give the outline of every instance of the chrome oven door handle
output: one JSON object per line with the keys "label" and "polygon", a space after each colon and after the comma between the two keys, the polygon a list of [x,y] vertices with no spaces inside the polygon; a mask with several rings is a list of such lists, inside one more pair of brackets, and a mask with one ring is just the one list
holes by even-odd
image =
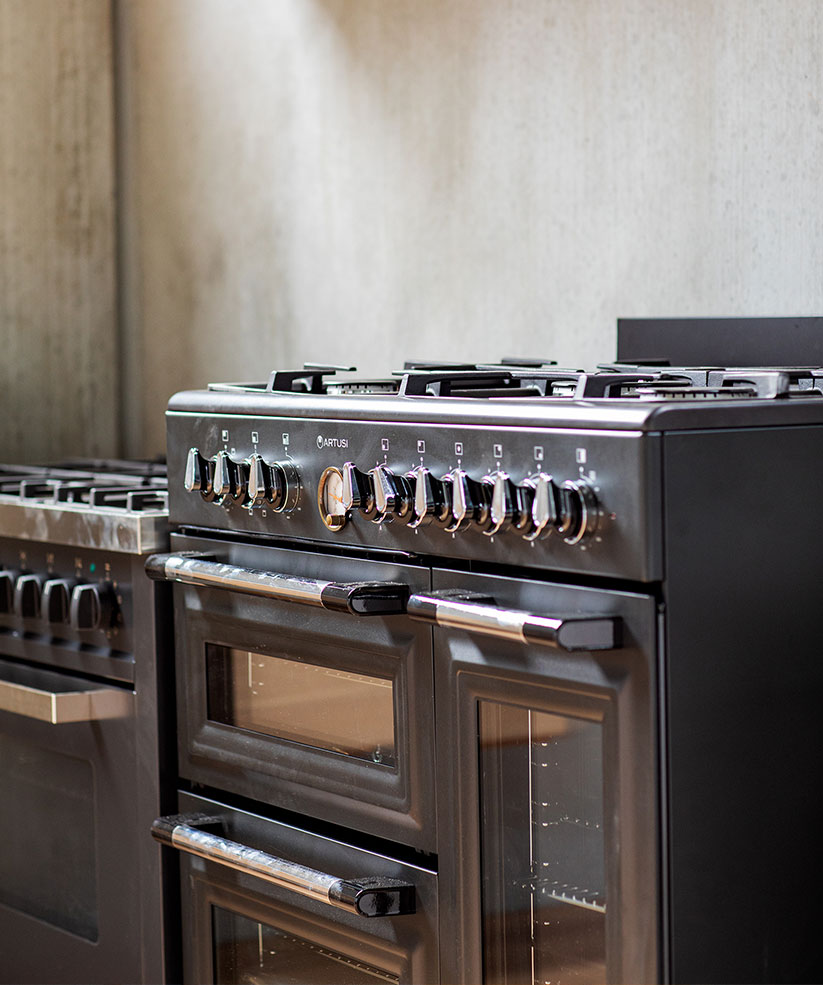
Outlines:
{"label": "chrome oven door handle", "polygon": [[112,687],[100,687],[86,690],[80,689],[73,691],[53,691],[0,679],[0,710],[55,725],[85,723],[128,717],[131,713],[133,697],[132,692]]}
{"label": "chrome oven door handle", "polygon": [[554,647],[571,651],[610,650],[620,647],[622,622],[619,617],[581,616],[553,617],[497,607],[490,596],[455,590],[411,595],[406,611],[411,618],[441,626],[520,642]]}
{"label": "chrome oven door handle", "polygon": [[193,552],[174,554],[154,554],[146,560],[146,572],[155,580],[173,581],[201,587],[210,587],[283,601],[290,601],[358,615],[386,615],[404,612],[409,595],[409,586],[394,582],[357,582],[347,583],[312,579],[221,563],[209,554]]}
{"label": "chrome oven door handle", "polygon": [[396,916],[414,913],[416,908],[415,887],[403,881],[390,878],[368,877],[344,879],[286,860],[229,840],[213,830],[221,827],[221,818],[202,814],[162,816],[153,822],[151,832],[154,838],[162,844],[231,868],[307,897],[364,917]]}

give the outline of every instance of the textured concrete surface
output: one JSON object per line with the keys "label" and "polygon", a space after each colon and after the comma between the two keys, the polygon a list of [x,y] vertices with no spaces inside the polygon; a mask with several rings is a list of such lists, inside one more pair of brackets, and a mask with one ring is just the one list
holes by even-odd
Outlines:
{"label": "textured concrete surface", "polygon": [[112,455],[119,441],[116,351],[113,86],[110,5],[108,0],[0,0],[0,412],[0,461],[44,460],[70,454]]}
{"label": "textured concrete surface", "polygon": [[217,379],[264,378],[274,364],[324,360],[372,371],[399,364],[406,355],[461,358],[530,353],[583,365],[613,356],[617,315],[818,314],[823,310],[823,199],[820,176],[823,153],[823,5],[817,0],[347,0],[118,0],[122,144],[124,151],[124,339],[127,357],[126,433],[129,452],[155,452],[163,443],[162,407],[171,391]]}

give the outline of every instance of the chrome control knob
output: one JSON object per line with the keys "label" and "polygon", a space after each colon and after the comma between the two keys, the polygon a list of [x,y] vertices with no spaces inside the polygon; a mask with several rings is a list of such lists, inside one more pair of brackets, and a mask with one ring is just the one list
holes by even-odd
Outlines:
{"label": "chrome control knob", "polygon": [[374,519],[376,515],[376,505],[373,474],[361,471],[351,461],[344,464],[342,472],[343,478],[342,498],[344,507],[347,512],[356,509],[368,519]]}
{"label": "chrome control knob", "polygon": [[484,477],[483,483],[490,491],[490,504],[488,521],[484,526],[483,533],[488,536],[492,536],[511,527],[521,532],[530,525],[532,491],[526,487],[516,485],[505,471],[499,470]]}
{"label": "chrome control knob", "polygon": [[203,456],[195,446],[188,451],[184,481],[184,488],[189,492],[199,491],[202,497],[209,501],[214,499],[213,483],[214,469],[214,463]]}
{"label": "chrome control knob", "polygon": [[273,470],[265,461],[260,453],[253,453],[244,463],[248,470],[247,500],[246,504],[250,510],[256,507],[261,507],[266,502],[273,503],[280,491],[277,487],[277,478],[273,474]]}
{"label": "chrome control knob", "polygon": [[541,472],[523,479],[522,486],[531,490],[531,498],[530,521],[523,535],[525,540],[534,541],[548,536],[555,530],[560,513],[560,495],[557,487],[550,475]]}
{"label": "chrome control knob", "polygon": [[428,468],[421,465],[410,471],[406,477],[411,484],[413,492],[413,502],[411,511],[407,516],[409,527],[416,528],[433,522],[443,525],[449,522],[451,501],[450,488],[441,480],[435,478]]}
{"label": "chrome control knob", "polygon": [[219,451],[215,457],[214,462],[213,490],[215,496],[222,505],[228,505],[233,502],[242,505],[246,499],[248,483],[247,464],[235,462],[226,451]]}
{"label": "chrome control knob", "polygon": [[445,525],[446,531],[453,532],[463,530],[473,523],[477,523],[482,526],[486,525],[490,500],[483,485],[470,477],[466,471],[461,468],[455,468],[443,477],[443,482],[450,490],[449,520]]}
{"label": "chrome control knob", "polygon": [[589,482],[584,479],[564,481],[560,488],[560,498],[561,502],[560,517],[557,530],[563,536],[566,543],[574,545],[591,536],[596,531],[599,514],[599,504],[595,493]]}
{"label": "chrome control knob", "polygon": [[410,483],[404,476],[396,475],[384,465],[378,465],[371,471],[375,503],[376,516],[372,517],[373,522],[378,523],[391,520],[395,516],[403,518],[410,514],[412,509],[412,491]]}
{"label": "chrome control knob", "polygon": [[280,513],[289,513],[296,509],[299,503],[301,486],[299,470],[292,460],[273,462],[270,467],[272,490],[272,505],[275,512]]}

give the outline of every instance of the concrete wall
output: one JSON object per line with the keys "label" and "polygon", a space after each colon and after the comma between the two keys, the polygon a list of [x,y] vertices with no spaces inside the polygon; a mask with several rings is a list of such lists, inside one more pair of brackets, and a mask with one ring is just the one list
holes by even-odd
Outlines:
{"label": "concrete wall", "polygon": [[112,455],[119,443],[117,337],[115,275],[114,151],[111,17],[109,0],[0,0],[0,461],[40,461],[70,454]]}
{"label": "concrete wall", "polygon": [[463,358],[532,353],[586,366],[614,354],[614,321],[618,315],[819,314],[823,311],[823,115],[823,5],[817,0],[322,0],[116,0],[119,90],[125,447],[132,454],[163,449],[162,409],[171,391],[217,379],[265,378],[271,366],[308,360],[352,363],[367,371],[387,370],[408,355]]}

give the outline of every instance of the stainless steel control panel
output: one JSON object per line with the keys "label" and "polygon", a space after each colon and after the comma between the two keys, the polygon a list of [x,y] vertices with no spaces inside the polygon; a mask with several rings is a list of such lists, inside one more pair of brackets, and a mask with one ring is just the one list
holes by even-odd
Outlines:
{"label": "stainless steel control panel", "polygon": [[259,418],[173,412],[168,414],[169,518],[174,525],[229,530],[277,538],[301,539],[385,550],[650,580],[659,579],[659,440],[655,433],[452,425],[299,418]]}

